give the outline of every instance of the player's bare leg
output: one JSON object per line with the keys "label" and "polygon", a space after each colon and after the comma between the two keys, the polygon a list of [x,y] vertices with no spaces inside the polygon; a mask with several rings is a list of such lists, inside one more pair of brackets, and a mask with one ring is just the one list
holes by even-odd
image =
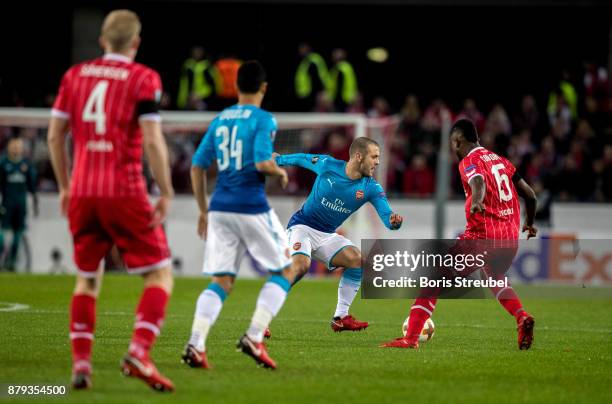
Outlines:
{"label": "player's bare leg", "polygon": [[263,341],[265,333],[274,317],[278,314],[284,303],[288,292],[293,283],[307,272],[310,266],[310,257],[302,254],[297,254],[292,257],[292,263],[288,267],[284,269],[280,275],[272,275],[262,288],[257,301],[256,309],[253,315],[250,326],[247,331],[239,340],[237,344],[237,349],[242,352],[253,358],[259,366],[272,369],[276,369],[276,362],[268,355],[266,346]]}
{"label": "player's bare leg", "polygon": [[194,368],[211,368],[207,358],[206,349],[206,340],[209,332],[219,315],[226,297],[231,293],[235,280],[235,276],[227,275],[222,276],[213,276],[209,285],[202,292],[199,296],[197,301],[192,328],[192,333],[189,341],[181,357],[182,362]]}
{"label": "player's bare leg", "polygon": [[368,322],[363,322],[356,320],[353,316],[349,314],[349,309],[361,285],[362,270],[361,267],[361,253],[355,246],[346,246],[331,259],[330,267],[344,267],[343,273],[339,282],[337,307],[331,322],[331,327],[334,332],[349,331],[360,331],[368,327]]}
{"label": "player's bare leg", "polygon": [[70,335],[72,351],[72,386],[76,389],[86,389],[92,387],[92,370],[91,357],[96,317],[96,301],[100,291],[102,282],[102,268],[88,276],[77,274],[75,286],[71,303],[70,316]]}
{"label": "player's bare leg", "polygon": [[140,378],[152,388],[159,392],[174,391],[174,386],[171,381],[158,372],[150,357],[150,350],[159,332],[164,319],[166,306],[173,287],[173,280],[171,267],[165,267],[144,274],[144,290],[138,307],[133,336],[127,353],[121,362],[121,370],[124,375]]}

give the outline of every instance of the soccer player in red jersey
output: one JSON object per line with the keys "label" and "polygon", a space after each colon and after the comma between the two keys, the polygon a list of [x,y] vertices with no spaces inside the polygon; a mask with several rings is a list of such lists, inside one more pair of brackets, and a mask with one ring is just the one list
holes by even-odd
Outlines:
{"label": "soccer player in red jersey", "polygon": [[[526,221],[522,229],[527,235],[528,239],[537,235],[537,229],[534,225],[536,206],[536,197],[534,191],[520,176],[511,162],[479,145],[477,132],[473,122],[467,119],[459,119],[451,129],[451,146],[460,161],[459,169],[466,197],[465,209],[467,224],[465,232],[457,239],[462,240],[494,240],[486,244],[506,248],[512,244],[512,258],[516,250],[516,244],[519,236],[520,218],[520,207],[518,196],[524,198],[526,210]],[[529,349],[533,339],[534,318],[524,310],[518,297],[511,287],[501,288],[490,288],[506,311],[516,318],[518,329],[518,349]],[[430,290],[426,297],[418,297],[411,308],[408,329],[406,336],[382,345],[384,347],[418,348],[418,338],[427,319],[432,315],[437,299]]]}
{"label": "soccer player in red jersey", "polygon": [[[163,137],[157,105],[161,94],[161,79],[155,71],[133,61],[140,43],[140,22],[136,14],[127,10],[117,10],[110,13],[103,22],[100,41],[105,53],[103,57],[75,65],[64,74],[52,112],[48,135],[48,141],[53,167],[58,184],[61,210],[68,218],[74,246],[74,260],[78,270],[71,306],[70,335],[72,350],[74,388],[89,388],[91,384],[91,352],[94,335],[96,299],[100,289],[102,272],[101,261],[114,244],[118,247],[129,273],[140,274],[144,277],[144,289],[137,311],[132,340],[121,364],[123,374],[140,378],[157,391],[173,391],[173,383],[159,373],[150,358],[149,352],[160,331],[173,282],[167,240],[161,224],[166,217],[173,193],[169,170],[167,146]],[[161,194],[154,208],[149,202],[142,171],[143,146]],[[69,130],[72,134],[74,150],[72,174],[68,176],[65,137]]]}

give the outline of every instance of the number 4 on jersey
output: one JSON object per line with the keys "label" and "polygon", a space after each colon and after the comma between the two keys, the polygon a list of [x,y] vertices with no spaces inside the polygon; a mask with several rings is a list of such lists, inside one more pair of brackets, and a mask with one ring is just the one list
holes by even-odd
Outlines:
{"label": "number 4 on jersey", "polygon": [[84,107],[82,118],[83,122],[95,122],[95,133],[99,135],[104,135],[106,132],[105,99],[107,90],[109,85],[109,81],[103,80],[98,82],[90,94]]}

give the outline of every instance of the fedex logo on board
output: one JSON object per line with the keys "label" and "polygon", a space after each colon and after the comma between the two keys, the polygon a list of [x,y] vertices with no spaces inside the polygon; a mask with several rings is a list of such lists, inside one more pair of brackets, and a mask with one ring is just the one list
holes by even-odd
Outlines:
{"label": "fedex logo on board", "polygon": [[535,240],[522,241],[519,249],[509,272],[513,278],[524,282],[555,281],[570,283],[586,283],[599,284],[612,283],[612,244],[607,240],[580,240],[571,234],[551,234]]}

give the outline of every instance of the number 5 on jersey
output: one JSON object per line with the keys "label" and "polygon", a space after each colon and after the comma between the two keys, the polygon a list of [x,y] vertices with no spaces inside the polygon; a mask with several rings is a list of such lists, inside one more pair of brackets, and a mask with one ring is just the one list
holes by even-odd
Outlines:
{"label": "number 5 on jersey", "polygon": [[105,103],[106,94],[109,84],[108,80],[102,80],[97,83],[90,94],[83,109],[82,120],[84,122],[95,122],[95,133],[98,135],[104,135],[106,132],[106,126]]}
{"label": "number 5 on jersey", "polygon": [[218,146],[221,153],[221,157],[217,159],[218,167],[219,171],[223,171],[229,167],[232,158],[235,159],[235,170],[242,170],[242,153],[243,149],[242,144],[242,140],[236,140],[237,132],[238,127],[233,125],[230,138],[230,132],[228,126],[219,126],[215,133],[216,137],[222,137],[221,143]]}

